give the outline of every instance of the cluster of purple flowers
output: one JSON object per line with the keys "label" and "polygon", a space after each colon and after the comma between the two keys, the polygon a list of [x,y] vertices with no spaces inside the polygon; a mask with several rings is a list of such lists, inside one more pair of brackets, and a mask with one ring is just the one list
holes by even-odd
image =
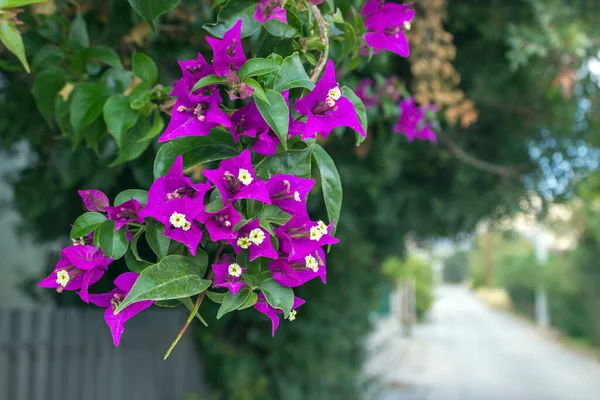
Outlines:
{"label": "cluster of purple flowers", "polygon": [[415,14],[411,4],[388,3],[383,0],[370,0],[361,8],[361,14],[365,21],[365,28],[369,31],[364,35],[364,40],[367,46],[371,47],[375,53],[385,50],[393,52],[403,57],[408,57],[409,53],[409,48],[408,41],[404,32],[411,29],[411,22]]}

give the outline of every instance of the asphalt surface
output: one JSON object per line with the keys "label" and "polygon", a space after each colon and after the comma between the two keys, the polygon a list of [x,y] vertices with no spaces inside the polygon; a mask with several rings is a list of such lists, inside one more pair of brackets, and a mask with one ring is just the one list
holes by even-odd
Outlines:
{"label": "asphalt surface", "polygon": [[463,287],[441,286],[437,291],[435,304],[426,323],[416,328],[411,339],[402,338],[398,327],[393,319],[379,321],[377,330],[369,342],[371,356],[365,368],[367,375],[378,376],[380,380],[380,392],[367,395],[367,399],[386,400],[600,400],[600,364],[591,357],[566,348],[528,322],[511,315],[491,309],[479,301],[473,294]]}

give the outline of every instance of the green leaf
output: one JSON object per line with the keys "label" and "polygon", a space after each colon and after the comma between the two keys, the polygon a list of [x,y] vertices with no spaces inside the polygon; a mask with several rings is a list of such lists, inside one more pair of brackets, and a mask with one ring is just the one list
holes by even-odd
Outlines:
{"label": "green leaf", "polygon": [[87,26],[85,19],[79,14],[73,21],[69,33],[69,45],[73,52],[78,52],[85,48],[89,47],[89,37],[88,33]]}
{"label": "green leaf", "polygon": [[228,313],[237,309],[245,303],[252,292],[248,288],[244,287],[235,295],[230,291],[227,292],[219,309],[216,318],[219,319],[224,315]]}
{"label": "green leaf", "polygon": [[153,251],[158,257],[160,259],[167,257],[170,241],[170,239],[163,234],[164,226],[160,222],[150,219],[149,218],[146,222],[147,227],[146,232],[146,238],[148,243]]}
{"label": "green leaf", "polygon": [[254,91],[252,95],[253,96],[255,100],[259,99],[266,103],[270,105],[270,103],[267,97],[263,88],[257,81],[252,78],[247,78],[243,80],[243,83],[245,83],[255,90]]}
{"label": "green leaf", "polygon": [[126,228],[122,227],[119,231],[115,231],[115,222],[111,220],[107,220],[98,226],[96,232],[98,236],[98,244],[105,254],[107,256],[116,260],[122,257],[126,252],[128,248],[128,243],[126,239]]}
{"label": "green leaf", "polygon": [[115,50],[107,46],[94,46],[83,49],[74,57],[74,65],[75,69],[83,71],[86,63],[91,60],[96,60],[114,68],[122,69],[123,67],[119,57]]}
{"label": "green leaf", "polygon": [[143,205],[147,204],[148,197],[148,191],[139,189],[128,189],[123,191],[117,195],[114,201],[114,205],[116,206],[121,204],[132,199],[136,199]]}
{"label": "green leaf", "polygon": [[207,291],[206,294],[207,297],[212,301],[218,304],[222,304],[224,300],[226,293],[221,293],[209,291]]}
{"label": "green leaf", "polygon": [[32,70],[39,73],[48,68],[59,64],[63,61],[65,56],[63,51],[56,46],[52,45],[47,45],[38,50],[34,55],[32,65]]}
{"label": "green leaf", "polygon": [[48,0],[0,0],[0,9],[9,8],[13,8],[25,6],[30,4],[41,3],[46,1]]}
{"label": "green leaf", "polygon": [[163,131],[165,123],[158,108],[154,112],[153,122],[152,126],[144,136],[137,141],[147,141],[152,139],[159,135]]}
{"label": "green leaf", "polygon": [[[192,312],[194,308],[194,304],[191,299],[190,297],[187,297],[183,298],[177,299],[180,303],[184,304],[187,309],[191,312]],[[199,321],[205,326],[208,327],[207,323],[202,316],[201,316],[199,311],[197,311],[195,316],[196,316]]]}
{"label": "green leaf", "polygon": [[134,127],[122,134],[117,143],[119,147],[119,153],[118,158],[109,165],[111,167],[134,159],[138,157],[147,149],[151,142],[151,140],[142,140],[152,128],[149,122],[146,118],[140,118]]}
{"label": "green leaf", "polygon": [[214,74],[211,74],[200,79],[192,88],[190,92],[193,92],[201,88],[211,85],[218,84],[222,84],[226,82],[226,78],[224,77],[220,77]]}
{"label": "green leaf", "polygon": [[314,146],[310,146],[301,150],[292,150],[275,154],[271,156],[266,157],[259,163],[255,167],[255,173],[259,179],[267,180],[277,173],[288,174],[306,178],[310,178],[311,172],[311,156]]}
{"label": "green leaf", "polygon": [[304,68],[297,52],[285,58],[281,67],[275,79],[274,86],[274,90],[281,92],[284,90],[293,88],[302,87],[311,90],[314,88],[314,83],[311,81]]}
{"label": "green leaf", "polygon": [[99,225],[106,220],[105,216],[103,214],[96,212],[87,212],[77,218],[74,223],[70,233],[70,238],[78,238],[83,237],[87,235],[96,229],[98,225]]}
{"label": "green leaf", "polygon": [[291,217],[291,215],[283,211],[278,207],[274,205],[266,205],[260,212],[257,216],[262,222],[263,220],[277,225],[283,225],[288,222]]}
{"label": "green leaf", "polygon": [[133,253],[132,248],[130,248],[125,254],[124,258],[127,266],[130,271],[140,274],[144,270],[153,264],[144,260],[138,260]]}
{"label": "green leaf", "polygon": [[240,79],[243,80],[248,77],[259,76],[265,75],[277,70],[281,67],[278,64],[270,60],[262,58],[254,58],[249,60],[240,68],[239,75]]}
{"label": "green leaf", "polygon": [[33,95],[37,106],[40,112],[48,124],[52,126],[52,121],[51,117],[54,112],[56,99],[58,94],[68,81],[69,77],[66,71],[59,67],[50,67],[42,71],[35,76],[35,82],[33,86]]}
{"label": "green leaf", "polygon": [[212,161],[227,159],[238,155],[238,150],[232,139],[231,134],[227,131],[220,129],[213,129],[210,134],[202,137],[184,137],[173,140],[163,145],[159,150],[156,157],[154,167],[154,174],[155,178],[165,175],[171,167],[175,159],[178,155],[182,155],[183,159],[184,169],[192,167],[195,165]]}
{"label": "green leaf", "polygon": [[158,69],[154,61],[150,57],[145,54],[140,52],[136,52],[133,57],[132,64],[132,69],[135,75],[136,76],[149,85],[154,85],[158,78]]}
{"label": "green leaf", "polygon": [[[367,114],[366,109],[362,101],[351,89],[346,86],[342,86],[342,92],[343,96],[347,98],[353,105],[356,111],[359,120],[365,132],[367,132],[368,126]],[[359,132],[356,132],[356,146],[363,142],[366,138],[362,136]]]}
{"label": "green leaf", "polygon": [[281,286],[271,278],[270,278],[260,283],[259,287],[271,307],[282,310],[284,313],[284,317],[287,318],[293,306],[294,300],[294,294],[291,288]]}
{"label": "green leaf", "polygon": [[71,124],[75,132],[88,125],[98,118],[102,112],[105,101],[107,97],[106,89],[103,85],[96,83],[84,83],[75,87],[74,91],[71,95],[72,99],[70,107],[71,113],[70,118]]}
{"label": "green leaf", "polygon": [[272,225],[269,222],[265,220],[260,220],[260,225],[263,229],[267,230],[270,234],[270,235],[274,237],[275,235]]}
{"label": "green leaf", "polygon": [[110,96],[104,105],[103,110],[103,116],[109,131],[115,138],[119,142],[123,133],[135,125],[139,117],[139,112],[130,108],[129,101],[124,95],[119,94],[119,95]]}
{"label": "green leaf", "polygon": [[330,156],[320,145],[316,144],[313,153],[314,159],[319,169],[321,180],[321,187],[326,208],[329,219],[334,223],[332,235],[335,233],[340,214],[343,195],[341,180],[333,159]]}
{"label": "green leaf", "polygon": [[160,15],[164,14],[179,5],[180,0],[127,0],[131,6],[148,24],[153,31],[156,31],[155,22]]}
{"label": "green leaf", "polygon": [[255,0],[231,0],[222,6],[215,23],[207,23],[203,25],[204,29],[214,36],[222,38],[226,31],[232,28],[238,20],[242,20],[241,38],[250,36],[261,29],[261,23],[253,18],[256,11],[257,3]]}
{"label": "green leaf", "polygon": [[196,255],[191,257],[193,258],[192,259],[197,267],[198,267],[199,273],[203,277],[205,273],[208,265],[208,254],[204,251],[200,249],[197,249]]}
{"label": "green leaf", "polygon": [[281,93],[273,90],[267,89],[265,93],[268,100],[268,103],[256,97],[255,102],[259,111],[267,123],[280,139],[283,146],[287,151],[287,137],[289,125],[289,109]]}
{"label": "green leaf", "polygon": [[247,308],[254,306],[258,299],[258,295],[254,292],[250,292],[250,294],[247,299],[237,310],[240,311]]}
{"label": "green leaf", "polygon": [[22,38],[19,32],[14,24],[7,20],[0,20],[0,40],[8,50],[14,54],[19,60],[25,69],[29,74],[30,68],[25,54],[25,50]]}
{"label": "green leaf", "polygon": [[198,270],[192,259],[184,256],[175,255],[171,255],[143,270],[139,277],[127,296],[115,311],[116,314],[132,303],[145,300],[162,300],[179,299],[199,294],[210,286],[211,280],[205,280],[199,275]]}
{"label": "green leaf", "polygon": [[288,38],[288,39],[302,36],[303,32],[302,24],[298,16],[295,12],[288,8],[286,11],[287,20],[287,24],[277,20],[269,20],[263,25],[266,30],[272,35],[278,38]]}

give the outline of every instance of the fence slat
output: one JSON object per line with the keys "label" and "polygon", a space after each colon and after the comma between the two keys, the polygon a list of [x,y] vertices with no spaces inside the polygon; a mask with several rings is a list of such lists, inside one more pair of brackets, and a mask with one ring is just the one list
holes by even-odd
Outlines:
{"label": "fence slat", "polygon": [[31,312],[15,312],[16,320],[13,332],[16,332],[12,342],[16,344],[16,349],[17,353],[16,360],[16,364],[13,368],[16,373],[16,378],[14,382],[16,386],[15,400],[31,400],[29,390],[31,386],[29,383],[29,375],[32,367],[31,360],[31,346],[33,331],[32,320],[32,316]]}
{"label": "fence slat", "polygon": [[32,399],[37,400],[47,400],[49,395],[47,391],[50,377],[51,367],[49,363],[50,359],[49,353],[51,346],[50,340],[51,336],[51,310],[38,310],[33,312],[33,321],[35,325],[36,339],[32,344],[34,353],[33,355],[35,374],[33,382],[33,394]]}
{"label": "fence slat", "polygon": [[9,317],[9,311],[0,309],[0,399],[9,399],[9,386],[8,388],[9,380],[9,348],[10,344]]}

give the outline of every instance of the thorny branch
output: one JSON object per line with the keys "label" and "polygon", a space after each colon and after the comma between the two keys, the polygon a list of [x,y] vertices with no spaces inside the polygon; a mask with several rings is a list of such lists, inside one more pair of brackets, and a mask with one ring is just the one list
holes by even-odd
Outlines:
{"label": "thorny branch", "polygon": [[324,69],[328,59],[329,44],[328,33],[327,25],[323,18],[321,13],[317,6],[311,4],[310,8],[313,15],[317,23],[319,30],[321,42],[323,43],[324,49],[321,54],[319,60],[312,73],[311,77],[311,81],[315,83]]}

